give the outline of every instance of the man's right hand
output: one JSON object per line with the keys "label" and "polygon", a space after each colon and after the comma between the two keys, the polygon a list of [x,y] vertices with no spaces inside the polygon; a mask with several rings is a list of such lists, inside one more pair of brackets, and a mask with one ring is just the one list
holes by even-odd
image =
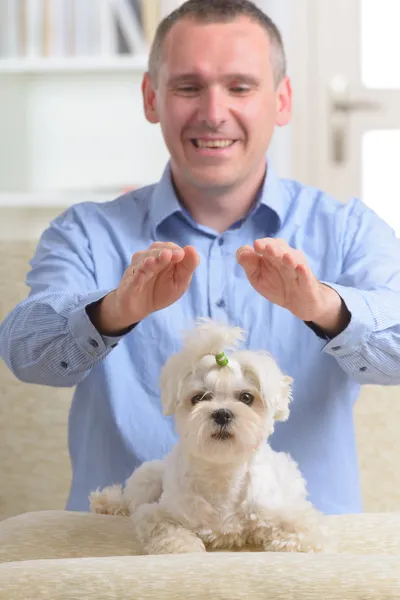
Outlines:
{"label": "man's right hand", "polygon": [[100,334],[107,335],[118,335],[134,324],[139,322],[151,313],[167,307],[177,301],[186,291],[191,281],[194,272],[200,261],[199,255],[193,246],[187,246],[183,248],[171,242],[155,242],[147,250],[137,252],[133,255],[130,266],[126,270],[117,289],[106,296],[99,302],[88,308],[89,317]]}

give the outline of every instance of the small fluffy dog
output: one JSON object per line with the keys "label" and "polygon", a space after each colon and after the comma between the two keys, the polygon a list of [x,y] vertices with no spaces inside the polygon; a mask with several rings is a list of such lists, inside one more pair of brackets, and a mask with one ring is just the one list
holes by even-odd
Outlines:
{"label": "small fluffy dog", "polygon": [[117,485],[90,494],[91,512],[131,516],[145,554],[189,553],[215,549],[243,549],[249,547],[272,551],[322,551],[327,549],[327,537],[323,531],[321,516],[307,499],[306,486],[296,464],[287,454],[274,452],[266,441],[274,429],[274,422],[288,419],[292,379],[282,373],[270,354],[236,349],[243,336],[243,330],[202,320],[186,337],[182,351],[170,357],[161,373],[161,398],[164,414],[174,414],[180,440],[165,459],[145,462],[127,480],[125,487]]}

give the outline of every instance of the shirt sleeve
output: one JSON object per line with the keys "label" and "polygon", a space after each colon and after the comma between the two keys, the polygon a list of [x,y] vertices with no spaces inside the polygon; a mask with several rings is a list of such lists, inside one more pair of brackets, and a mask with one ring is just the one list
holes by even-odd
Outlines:
{"label": "shirt sleeve", "polygon": [[323,351],[333,356],[344,370],[361,383],[370,384],[400,384],[400,243],[390,227],[360,201],[354,200],[345,208],[348,216],[342,228],[344,232],[343,243],[343,268],[340,276],[336,282],[324,282],[338,292],[351,314],[350,322],[344,331],[328,341]]}
{"label": "shirt sleeve", "polygon": [[100,335],[89,319],[86,310],[87,306],[105,296],[110,290],[98,289],[89,241],[84,228],[82,216],[83,206],[78,209],[73,207],[56,219],[41,237],[27,277],[30,294],[6,318],[0,326],[0,354],[16,377],[25,382],[61,387],[73,386],[83,379],[94,366],[108,355],[121,338]]}

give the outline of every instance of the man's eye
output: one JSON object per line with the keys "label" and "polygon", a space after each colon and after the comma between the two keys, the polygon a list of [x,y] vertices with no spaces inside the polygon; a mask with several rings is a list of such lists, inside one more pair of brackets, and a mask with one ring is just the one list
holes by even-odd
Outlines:
{"label": "man's eye", "polygon": [[239,400],[245,404],[247,405],[251,405],[254,399],[254,397],[251,393],[247,392],[242,392],[240,395]]}
{"label": "man's eye", "polygon": [[210,393],[205,393],[207,392],[199,394],[194,395],[191,399],[191,403],[194,405],[202,401],[208,401],[212,400],[212,394]]}
{"label": "man's eye", "polygon": [[247,86],[242,85],[238,85],[236,86],[232,86],[230,89],[231,92],[238,94],[243,94],[250,91],[250,88]]}
{"label": "man's eye", "polygon": [[177,90],[178,93],[189,94],[197,93],[199,89],[197,86],[191,85],[186,85],[184,86],[180,86]]}

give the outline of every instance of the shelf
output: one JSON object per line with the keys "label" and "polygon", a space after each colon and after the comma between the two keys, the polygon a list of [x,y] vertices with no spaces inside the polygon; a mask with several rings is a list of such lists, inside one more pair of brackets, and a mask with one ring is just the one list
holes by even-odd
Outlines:
{"label": "shelf", "polygon": [[32,58],[0,59],[0,75],[5,74],[31,74],[97,72],[144,72],[147,68],[148,55],[144,54],[139,55],[112,57],[78,57],[56,58]]}
{"label": "shelf", "polygon": [[89,191],[71,192],[29,192],[10,192],[0,191],[0,208],[33,208],[56,207],[67,207],[77,203],[89,201],[96,202],[104,202],[112,200],[124,193],[120,190],[111,191],[109,192],[93,192]]}

